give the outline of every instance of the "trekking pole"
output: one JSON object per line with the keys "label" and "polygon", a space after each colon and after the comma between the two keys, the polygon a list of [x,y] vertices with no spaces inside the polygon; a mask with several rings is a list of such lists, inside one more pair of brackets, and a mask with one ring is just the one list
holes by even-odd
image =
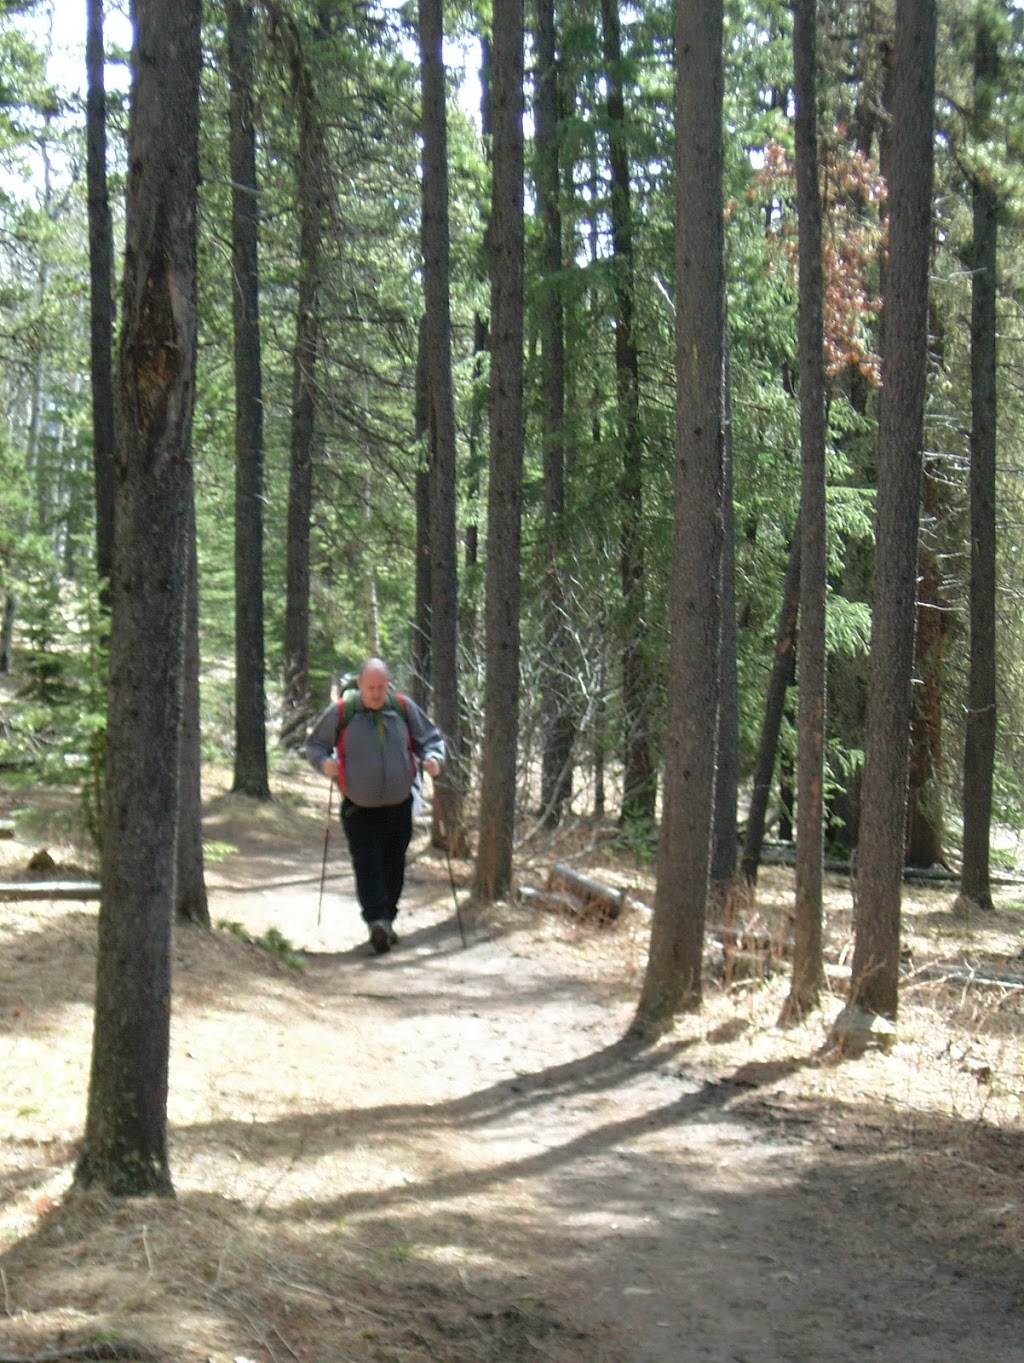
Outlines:
{"label": "trekking pole", "polygon": [[455,885],[451,859],[450,845],[446,830],[441,803],[435,786],[434,791],[434,805],[440,833],[446,854],[446,860],[458,927],[463,948],[468,947]]}
{"label": "trekking pole", "polygon": [[326,870],[334,784],[333,779],[330,785],[325,827],[323,852],[317,915],[317,928],[319,929],[321,922],[322,904]]}

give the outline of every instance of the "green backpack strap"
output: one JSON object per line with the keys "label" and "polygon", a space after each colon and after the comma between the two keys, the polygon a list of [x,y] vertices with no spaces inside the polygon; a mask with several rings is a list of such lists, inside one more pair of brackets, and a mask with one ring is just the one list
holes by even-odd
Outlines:
{"label": "green backpack strap", "polygon": [[361,706],[361,700],[358,690],[350,689],[343,692],[338,702],[339,727],[344,728]]}
{"label": "green backpack strap", "polygon": [[[345,748],[344,731],[354,714],[364,708],[357,688],[344,691],[338,701],[339,731],[337,750],[339,769],[338,779],[341,790],[345,792],[344,763],[344,754]],[[420,767],[416,757],[411,728],[409,724],[407,699],[402,693],[390,688],[383,709],[397,712],[404,723],[412,781],[416,784]]]}
{"label": "green backpack strap", "polygon": [[[363,708],[358,689],[352,688],[344,691],[338,700],[339,727],[343,728],[349,723],[354,714]],[[390,687],[383,708],[392,710],[399,713],[408,728],[408,713],[406,696]]]}

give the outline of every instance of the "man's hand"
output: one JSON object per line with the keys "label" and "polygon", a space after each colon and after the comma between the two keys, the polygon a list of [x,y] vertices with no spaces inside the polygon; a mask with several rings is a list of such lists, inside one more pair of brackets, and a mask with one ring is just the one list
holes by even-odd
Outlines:
{"label": "man's hand", "polygon": [[423,770],[433,778],[439,774],[440,770],[440,764],[436,758],[430,757],[425,760],[423,764]]}
{"label": "man's hand", "polygon": [[338,761],[334,758],[328,758],[321,764],[321,770],[323,775],[335,781],[338,775]]}

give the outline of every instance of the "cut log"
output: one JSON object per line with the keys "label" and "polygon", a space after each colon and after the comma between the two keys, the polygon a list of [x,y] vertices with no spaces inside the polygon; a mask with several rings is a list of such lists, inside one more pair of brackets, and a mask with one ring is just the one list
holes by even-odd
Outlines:
{"label": "cut log", "polygon": [[596,916],[605,921],[614,921],[622,913],[627,901],[627,890],[611,887],[580,873],[563,863],[554,863],[549,872],[547,886],[548,891],[568,893],[580,901],[579,913],[583,916]]}
{"label": "cut log", "polygon": [[541,911],[553,912],[576,916],[580,913],[581,903],[571,895],[528,886],[521,886],[518,891],[520,900]]}
{"label": "cut log", "polygon": [[0,882],[0,901],[91,900],[100,898],[100,886],[98,882],[90,881],[16,881],[12,882]]}

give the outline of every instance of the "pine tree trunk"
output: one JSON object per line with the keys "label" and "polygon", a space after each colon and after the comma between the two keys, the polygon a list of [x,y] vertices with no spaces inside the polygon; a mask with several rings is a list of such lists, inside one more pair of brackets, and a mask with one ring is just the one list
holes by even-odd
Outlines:
{"label": "pine tree trunk", "polygon": [[106,163],[107,148],[104,64],[103,0],[87,0],[86,58],[87,78],[87,105],[86,116],[90,283],[90,371],[92,406],[93,449],[96,519],[96,566],[104,600],[108,597],[113,554],[114,448],[113,332],[115,316],[113,292],[114,278],[114,249]]}
{"label": "pine tree trunk", "polygon": [[614,262],[616,399],[618,431],[623,463],[620,484],[621,513],[621,575],[623,598],[623,669],[624,751],[621,823],[654,824],[656,783],[651,726],[651,683],[645,637],[646,575],[643,516],[643,454],[639,420],[639,367],[634,314],[634,256],[629,155],[626,134],[620,22],[618,0],[601,0],[608,123],[611,233]]}
{"label": "pine tree trunk", "polygon": [[650,955],[632,1031],[646,1037],[662,1031],[679,1011],[699,1008],[702,998],[702,961],[714,788],[714,719],[718,706],[719,604],[722,538],[722,410],[724,285],[722,199],[723,153],[723,8],[721,0],[679,0],[676,15],[677,102],[676,109],[676,438],[669,703],[663,809]]}
{"label": "pine tree trunk", "polygon": [[260,346],[258,252],[258,203],[253,116],[252,45],[253,14],[249,0],[226,0],[225,9],[229,58],[230,100],[230,166],[232,185],[232,254],[235,390],[235,575],[236,637],[234,790],[260,800],[270,799],[267,769],[263,590],[263,410]]}
{"label": "pine tree trunk", "polygon": [[734,891],[737,869],[737,843],[739,764],[739,704],[737,662],[735,543],[735,519],[733,499],[733,462],[728,327],[723,334],[723,524],[719,663],[720,675],[717,725],[715,789],[709,893],[709,916],[718,916],[728,903]]}
{"label": "pine tree trunk", "polygon": [[858,899],[850,1003],[867,1011],[894,1019],[898,1004],[900,920],[914,639],[914,619],[927,343],[929,250],[931,241],[935,46],[935,0],[897,0],[892,107],[889,239],[883,336],[883,387],[880,413],[875,570],[867,728],[857,878]]}
{"label": "pine tree trunk", "polygon": [[544,655],[541,682],[542,746],[540,815],[543,825],[556,826],[571,798],[573,778],[572,762],[577,728],[572,686],[567,595],[565,591],[565,491],[566,455],[564,314],[559,279],[563,264],[558,139],[559,101],[554,0],[537,0],[537,70],[535,90],[535,177],[538,213],[543,231],[543,268],[546,281],[540,321],[543,401],[542,414],[544,461],[544,540],[545,566],[543,612]]}
{"label": "pine tree trunk", "polygon": [[491,226],[491,329],[490,444],[485,618],[486,628],[485,728],[481,764],[479,836],[473,895],[478,904],[506,899],[511,887],[516,798],[516,765],[519,704],[521,524],[523,453],[523,184],[524,162],[523,127],[523,0],[504,0],[494,12],[492,89],[494,124]]}
{"label": "pine tree trunk", "polygon": [[[863,33],[871,38],[858,44],[857,100],[849,131],[853,147],[864,157],[871,157],[881,150],[888,123],[882,115],[887,53],[891,50],[891,14],[873,2],[865,13]],[[861,652],[853,656],[837,651],[828,658],[827,684],[829,740],[845,754],[863,751],[866,710],[867,659]],[[826,801],[829,844],[852,855],[857,845],[862,769],[859,762],[832,765]],[[835,590],[851,602],[870,602],[872,562],[870,548],[860,536],[847,536],[840,530],[842,570]],[[858,423],[839,442],[852,468],[851,484],[858,487],[873,483],[876,454],[875,443],[863,434],[872,424],[870,418]],[[849,407],[860,416],[867,417],[873,386],[860,371],[850,366],[836,382],[845,384]],[[863,198],[854,191],[853,204],[858,210],[863,208]],[[878,213],[884,218],[884,203]]]}
{"label": "pine tree trunk", "polygon": [[428,435],[430,454],[430,519],[432,676],[445,682],[435,693],[434,717],[446,740],[448,756],[435,787],[441,835],[453,855],[464,855],[468,843],[462,817],[463,778],[459,690],[455,424],[451,366],[449,205],[445,76],[442,52],[443,12],[442,0],[419,0],[423,162],[422,211],[422,240],[428,368]]}
{"label": "pine tree trunk", "polygon": [[[995,611],[996,589],[996,549],[997,351],[996,280],[998,205],[995,189],[988,180],[977,179],[973,185],[973,256],[971,334],[971,439],[970,500],[971,569],[970,576],[970,670],[965,739],[963,785],[963,858],[961,876],[961,897],[980,909],[992,909],[989,857],[997,728],[997,677]],[[998,73],[998,57],[993,33],[983,17],[978,20],[974,61],[975,115],[979,133],[984,134],[992,88]]]}
{"label": "pine tree trunk", "polygon": [[801,483],[800,514],[801,545],[797,827],[794,953],[790,992],[781,1015],[785,1022],[796,1021],[818,1005],[824,980],[822,947],[823,909],[826,562],[825,396],[822,243],[822,212],[819,178],[816,84],[817,78],[817,0],[794,0],[794,41],[797,199],[799,232],[799,330]]}
{"label": "pine tree trunk", "polygon": [[123,302],[115,466],[116,526],[112,580],[107,773],[93,1048],[85,1135],[75,1173],[76,1182],[122,1196],[173,1193],[167,1154],[167,1099],[179,742],[182,700],[183,633],[196,337],[196,222],[201,15],[198,0],[138,0],[136,6]]}
{"label": "pine tree trunk", "polygon": [[942,720],[947,611],[942,600],[941,547],[934,542],[942,512],[940,483],[929,461],[923,469],[922,504],[927,526],[921,534],[918,561],[913,700],[908,777],[908,802],[904,860],[907,866],[925,869],[945,864],[942,769]]}
{"label": "pine tree trunk", "polygon": [[211,925],[204,869],[202,806],[200,694],[199,601],[194,495],[190,495],[187,508],[186,545],[187,571],[183,655],[183,691],[178,792],[179,801],[176,850],[175,913],[178,918],[208,929]]}
{"label": "pine tree trunk", "polygon": [[283,719],[280,741],[287,747],[301,749],[305,741],[310,709],[309,653],[310,586],[310,532],[313,486],[313,463],[317,417],[318,371],[321,333],[320,292],[325,189],[323,136],[312,79],[297,33],[292,38],[292,92],[298,108],[299,136],[297,151],[297,206],[299,222],[298,290],[292,372],[292,410],[287,527]]}
{"label": "pine tree trunk", "polygon": [[767,691],[760,740],[752,778],[752,789],[741,863],[744,878],[750,886],[756,883],[764,837],[766,817],[776,759],[779,735],[786,706],[787,691],[795,678],[796,633],[798,616],[801,572],[801,528],[798,520],[793,533],[783,588],[783,594],[772,664]]}
{"label": "pine tree trunk", "polygon": [[[412,698],[424,709],[432,709],[431,692],[431,567],[430,544],[430,479],[428,466],[422,452],[417,464],[415,488],[416,535],[415,595],[411,690]],[[418,328],[414,402],[414,430],[417,448],[426,451],[429,433],[429,405],[425,318],[421,316]]]}
{"label": "pine tree trunk", "polygon": [[[471,676],[481,670],[480,616],[483,591],[481,564],[479,557],[479,519],[481,512],[482,490],[487,463],[486,418],[490,397],[488,356],[490,349],[489,318],[486,311],[474,309],[473,323],[472,377],[464,477],[463,502],[467,509],[467,522],[464,529],[463,572],[459,604],[459,638],[464,667]],[[492,45],[486,33],[479,37],[480,135],[488,167],[492,165],[493,125],[492,72]],[[481,296],[489,284],[491,232],[488,210],[484,210],[483,239],[478,258],[478,285]],[[464,782],[468,788],[473,757],[478,743],[475,715],[464,717],[463,744]]]}

